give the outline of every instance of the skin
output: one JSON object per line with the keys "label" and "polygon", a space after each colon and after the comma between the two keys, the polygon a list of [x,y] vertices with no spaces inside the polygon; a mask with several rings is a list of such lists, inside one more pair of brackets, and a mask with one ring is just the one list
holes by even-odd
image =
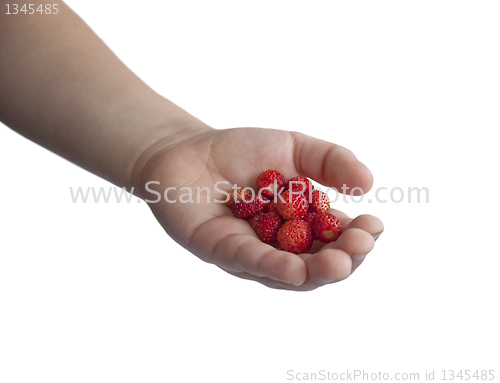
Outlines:
{"label": "skin", "polygon": [[[116,185],[132,190],[138,197],[153,200],[158,199],[152,191],[163,194],[169,187],[168,198],[179,201],[182,187],[209,188],[211,198],[225,199],[213,186],[218,181],[254,187],[257,175],[268,168],[279,170],[288,179],[302,174],[326,186],[340,188],[345,184],[351,189],[358,186],[366,193],[373,184],[372,174],[350,151],[340,146],[295,132],[253,128],[218,130],[208,126],[152,90],[128,69],[69,7],[60,2],[58,15],[0,15],[0,120],[15,131]],[[309,253],[297,255],[281,251],[260,241],[246,221],[235,219],[225,204],[206,202],[203,197],[200,203],[169,203],[162,197],[159,203],[149,203],[152,212],[167,233],[181,245],[204,261],[212,263],[234,276],[259,282],[269,287],[293,290],[310,290],[347,278],[362,262],[361,258],[372,250],[377,236],[383,231],[383,223],[377,218],[367,214],[353,219],[336,210],[330,211],[342,221],[343,233],[337,241],[329,244],[316,243]],[[158,183],[150,184],[148,192],[145,186],[150,180]]]}

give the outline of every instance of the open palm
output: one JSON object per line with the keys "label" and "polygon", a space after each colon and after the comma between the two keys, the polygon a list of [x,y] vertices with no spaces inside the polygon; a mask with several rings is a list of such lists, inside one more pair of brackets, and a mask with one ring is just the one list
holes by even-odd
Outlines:
{"label": "open palm", "polygon": [[[143,178],[144,183],[154,181],[147,186],[161,195],[149,193],[146,198],[157,203],[149,203],[153,213],[169,235],[180,244],[203,260],[214,264],[236,276],[257,281],[269,287],[296,290],[308,290],[347,278],[362,261],[362,256],[367,254],[374,246],[374,238],[384,230],[380,220],[370,215],[360,216],[353,220],[343,213],[336,210],[330,211],[340,219],[344,232],[338,241],[325,245],[317,241],[310,252],[297,255],[282,251],[260,241],[247,221],[235,218],[225,204],[213,200],[225,200],[225,195],[215,188],[229,191],[233,184],[256,188],[255,181],[258,174],[266,169],[277,169],[288,179],[300,175],[307,176],[323,185],[340,189],[344,183],[351,189],[358,186],[366,192],[372,185],[372,176],[368,169],[347,149],[300,133],[256,128],[240,128],[225,130],[211,130],[192,137],[162,151],[148,165]],[[176,203],[168,202],[163,195],[168,188],[167,198]],[[188,197],[192,190],[192,200]]]}

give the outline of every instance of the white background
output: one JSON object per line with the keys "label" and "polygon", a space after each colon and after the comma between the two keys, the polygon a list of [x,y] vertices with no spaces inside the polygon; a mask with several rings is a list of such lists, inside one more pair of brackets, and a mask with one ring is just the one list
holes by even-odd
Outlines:
{"label": "white background", "polygon": [[254,126],[301,131],[348,147],[373,171],[376,187],[428,187],[430,203],[336,203],[351,216],[367,213],[379,216],[387,228],[362,266],[346,281],[305,293],[278,291],[233,277],[201,261],[168,238],[144,203],[72,204],[68,187],[112,186],[3,127],[0,131],[0,382],[286,382],[288,369],[298,373],[363,369],[367,372],[420,372],[435,370],[437,382],[443,369],[495,370],[496,381],[500,381],[498,216],[500,99],[500,4],[496,1],[174,1],[122,1],[72,0],[68,2],[128,66],[156,90],[215,128]]}

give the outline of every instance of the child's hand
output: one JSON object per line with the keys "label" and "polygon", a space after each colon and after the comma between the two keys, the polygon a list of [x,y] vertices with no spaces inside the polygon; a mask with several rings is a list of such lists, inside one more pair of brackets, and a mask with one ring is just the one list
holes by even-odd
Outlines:
{"label": "child's hand", "polygon": [[[168,234],[183,246],[203,260],[214,264],[231,274],[246,279],[255,280],[269,287],[296,290],[310,290],[348,277],[362,263],[362,257],[373,249],[375,236],[383,231],[383,224],[378,218],[367,215],[360,216],[353,220],[338,210],[331,211],[342,221],[343,233],[338,241],[327,244],[316,244],[310,253],[296,255],[278,250],[260,241],[248,223],[233,216],[230,209],[223,203],[215,203],[214,199],[225,200],[225,195],[216,191],[215,182],[227,180],[227,185],[219,184],[219,188],[229,191],[233,184],[255,188],[255,178],[261,172],[268,169],[276,169],[283,173],[287,179],[299,175],[305,175],[326,186],[335,187],[340,191],[343,183],[349,187],[348,192],[355,187],[361,187],[366,193],[372,185],[372,174],[350,151],[342,147],[298,133],[264,129],[242,128],[226,130],[207,130],[161,151],[149,161],[142,175],[141,185],[145,199],[153,201],[158,199],[158,194],[145,191],[144,185],[151,180],[148,188],[162,194],[160,202],[150,204],[151,209]],[[210,200],[207,204],[207,191],[200,193],[200,203],[196,203],[198,187],[210,189]],[[191,189],[194,202],[180,203],[189,200],[188,190],[182,187]],[[175,203],[165,202],[164,191],[171,187],[166,196]]]}
{"label": "child's hand", "polygon": [[[277,250],[259,240],[247,222],[235,218],[225,205],[212,200],[224,196],[215,192],[215,182],[224,181],[242,186],[254,186],[256,175],[267,169],[277,169],[288,178],[299,175],[307,176],[326,186],[341,188],[344,183],[350,188],[360,187],[366,192],[372,185],[372,174],[346,149],[296,133],[258,129],[213,130],[152,90],[125,66],[68,6],[61,2],[58,17],[13,17],[0,14],[0,84],[0,120],[19,133],[116,185],[129,188],[135,185],[138,195],[153,201],[157,196],[144,189],[146,182],[158,181],[149,188],[162,192],[169,187],[177,188],[168,193],[168,198],[179,202],[169,204],[163,197],[160,202],[149,205],[169,235],[203,260],[213,263],[232,274],[278,288],[309,290],[347,277],[361,262],[357,257],[368,253],[374,245],[373,236],[383,230],[383,224],[375,217],[361,216],[352,221],[344,214],[333,211],[341,221],[344,231],[338,241],[315,249],[316,253],[297,255]],[[180,203],[181,187],[188,187],[195,192],[197,187],[209,187],[211,203]]]}

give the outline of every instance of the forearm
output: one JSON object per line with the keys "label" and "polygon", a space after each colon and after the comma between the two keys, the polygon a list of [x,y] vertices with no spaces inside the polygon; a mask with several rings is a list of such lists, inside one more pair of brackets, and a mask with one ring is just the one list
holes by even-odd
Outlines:
{"label": "forearm", "polygon": [[129,188],[135,185],[141,169],[151,155],[163,145],[170,144],[199,129],[209,129],[204,124],[180,108],[157,94],[129,70],[106,46],[81,19],[64,4],[59,4],[59,11],[57,15],[24,14],[8,15],[2,10],[0,17],[0,120],[17,132],[90,171],[118,185]]}

